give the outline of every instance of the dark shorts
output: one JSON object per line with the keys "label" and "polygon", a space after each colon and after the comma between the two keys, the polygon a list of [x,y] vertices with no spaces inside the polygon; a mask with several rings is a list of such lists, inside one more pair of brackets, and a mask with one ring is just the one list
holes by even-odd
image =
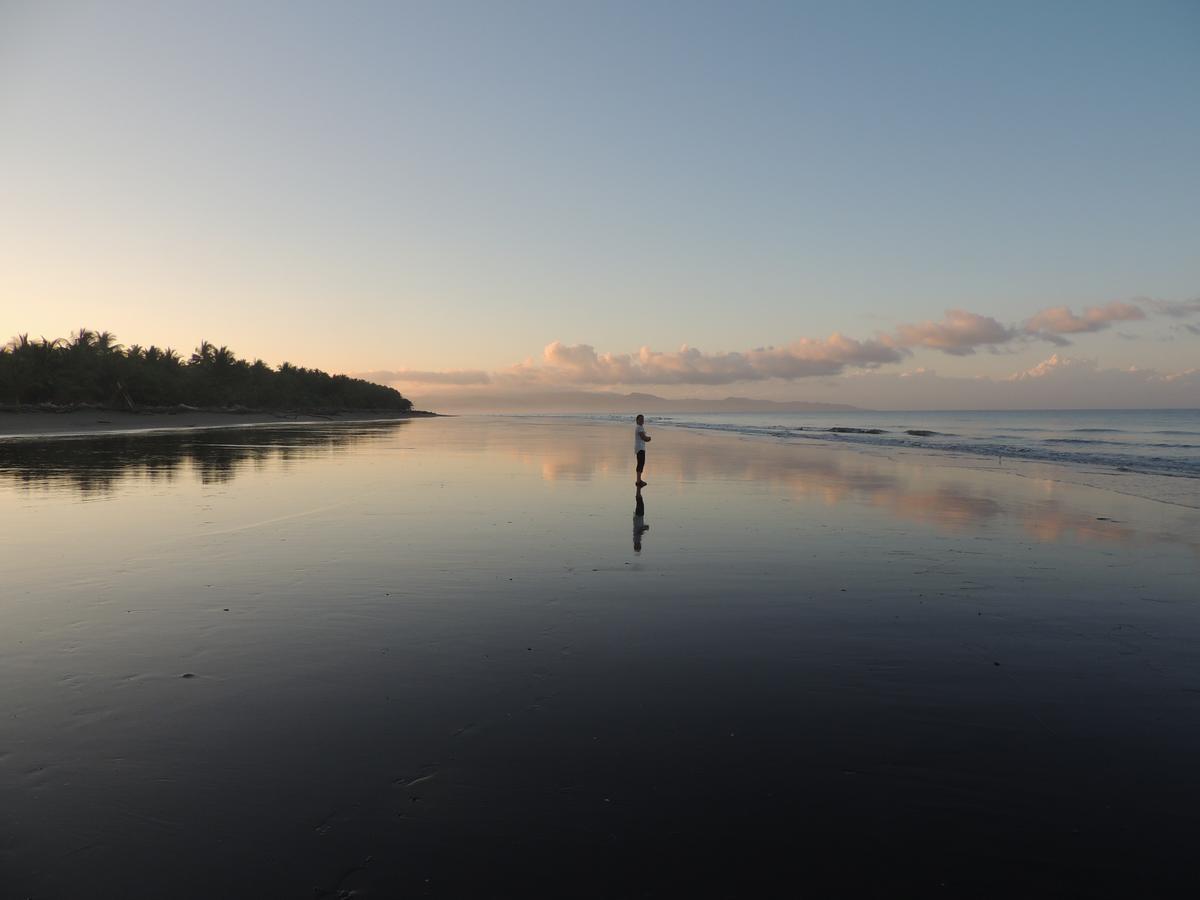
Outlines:
{"label": "dark shorts", "polygon": [[637,469],[639,472],[643,470],[645,463],[645,458],[646,450],[636,451],[637,465]]}

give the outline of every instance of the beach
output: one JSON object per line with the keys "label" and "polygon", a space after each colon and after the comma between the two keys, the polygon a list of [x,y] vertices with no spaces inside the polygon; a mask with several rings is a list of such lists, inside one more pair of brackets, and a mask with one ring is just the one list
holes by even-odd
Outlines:
{"label": "beach", "polygon": [[1200,824],[1200,627],[1195,588],[1200,559],[1200,510],[1090,483],[1065,465],[1010,465],[928,452],[781,442],[767,437],[646,425],[652,437],[639,505],[629,422],[467,416],[384,422],[336,422],[0,442],[0,536],[5,576],[0,637],[0,873],[12,896],[634,896],[719,895],[1173,896],[1196,886],[1191,844]]}
{"label": "beach", "polygon": [[351,410],[320,413],[285,411],[224,411],[183,409],[168,411],[134,412],[106,409],[73,409],[51,412],[38,409],[24,409],[0,408],[0,438],[32,439],[57,436],[81,436],[110,433],[245,427],[285,424],[315,424],[327,422],[391,421],[430,414],[417,412],[407,414],[388,411]]}

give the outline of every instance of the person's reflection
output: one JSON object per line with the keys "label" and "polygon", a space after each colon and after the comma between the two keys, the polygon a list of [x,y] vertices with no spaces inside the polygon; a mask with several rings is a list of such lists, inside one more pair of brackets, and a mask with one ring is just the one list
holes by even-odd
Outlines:
{"label": "person's reflection", "polygon": [[640,553],[642,548],[642,535],[649,530],[649,526],[645,524],[644,520],[645,510],[645,505],[640,487],[636,489],[635,502],[635,508],[633,518],[633,548],[635,553]]}

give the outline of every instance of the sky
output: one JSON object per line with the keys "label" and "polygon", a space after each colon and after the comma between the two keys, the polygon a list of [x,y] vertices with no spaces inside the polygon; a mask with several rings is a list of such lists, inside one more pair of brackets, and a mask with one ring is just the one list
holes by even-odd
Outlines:
{"label": "sky", "polygon": [[565,389],[648,391],[668,396],[746,396],[908,406],[1029,405],[1040,394],[1019,383],[1070,378],[1072,405],[1103,406],[1127,387],[1137,405],[1200,406],[1200,3],[1189,0],[1146,2],[521,3],[79,2],[0,0],[0,334],[63,335],[82,326],[115,332],[122,342],[190,349],[203,338],[275,364],[286,361],[393,382],[407,394]]}

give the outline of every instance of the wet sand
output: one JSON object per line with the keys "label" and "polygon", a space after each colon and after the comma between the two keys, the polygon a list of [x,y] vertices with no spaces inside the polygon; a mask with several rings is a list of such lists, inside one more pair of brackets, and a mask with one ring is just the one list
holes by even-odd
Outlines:
{"label": "wet sand", "polygon": [[12,896],[733,896],[792,894],[879,896],[1179,896],[1195,884],[1192,841],[1200,829],[1200,624],[1195,587],[1200,560],[1200,512],[1059,480],[863,453],[654,428],[639,517],[629,428],[607,424],[461,418],[0,444],[0,534],[6,585],[0,604],[0,880]]}
{"label": "wet sand", "polygon": [[0,409],[0,438],[32,439],[55,436],[80,436],[106,433],[241,427],[288,424],[318,424],[329,422],[391,421],[425,415],[429,413],[406,414],[391,412],[351,411],[327,414],[317,414],[286,412],[238,412],[205,410],[137,413],[117,410],[81,409],[59,412]]}

